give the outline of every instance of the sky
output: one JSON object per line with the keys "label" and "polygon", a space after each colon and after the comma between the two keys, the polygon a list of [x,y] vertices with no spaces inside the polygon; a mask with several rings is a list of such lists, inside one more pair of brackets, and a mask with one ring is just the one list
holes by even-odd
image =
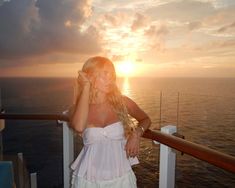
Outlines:
{"label": "sky", "polygon": [[151,77],[235,77],[235,0],[229,0],[48,0],[0,0],[0,77],[75,77],[85,61],[90,57],[99,55],[107,57],[112,60],[116,68],[118,76]]}

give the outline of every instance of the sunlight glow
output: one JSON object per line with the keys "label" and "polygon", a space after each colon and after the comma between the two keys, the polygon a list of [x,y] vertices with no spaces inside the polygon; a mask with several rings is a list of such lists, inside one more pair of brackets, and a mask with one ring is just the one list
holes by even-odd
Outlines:
{"label": "sunlight glow", "polygon": [[133,75],[135,71],[135,68],[133,63],[129,61],[124,61],[119,63],[118,63],[116,67],[117,73],[119,76],[128,77]]}
{"label": "sunlight glow", "polygon": [[130,97],[130,86],[128,77],[125,77],[122,84],[122,90],[121,90],[123,94]]}

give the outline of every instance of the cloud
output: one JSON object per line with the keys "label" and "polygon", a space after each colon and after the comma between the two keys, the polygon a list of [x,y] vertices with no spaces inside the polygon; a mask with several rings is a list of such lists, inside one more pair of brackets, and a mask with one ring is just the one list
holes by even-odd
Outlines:
{"label": "cloud", "polygon": [[[98,12],[108,12],[125,11],[127,12],[135,10],[136,11],[142,11],[149,8],[149,7],[161,5],[167,3],[169,2],[167,1],[173,1],[171,0],[164,0],[164,2],[161,0],[157,0],[149,2],[146,2],[146,0],[131,0],[127,1],[113,0],[94,0],[93,4],[96,10],[98,10]],[[172,0],[174,1],[176,0]]]}
{"label": "cloud", "polygon": [[110,12],[106,13],[106,12],[102,15],[97,16],[98,18],[97,20],[96,18],[96,23],[97,27],[103,26],[106,25],[106,28],[104,29],[108,29],[117,28],[126,23],[126,21],[130,19],[130,15],[132,15],[133,14],[129,12],[129,13],[124,12],[120,11],[121,12]]}
{"label": "cloud", "polygon": [[188,28],[190,31],[198,29],[202,26],[202,23],[198,21],[193,21],[195,22],[191,22],[188,24]]}
{"label": "cloud", "polygon": [[[220,40],[216,41],[211,41],[201,45],[197,46],[192,46],[188,48],[188,51],[191,51],[191,57],[193,57],[200,58],[209,56],[214,58],[211,58],[211,62],[217,62],[220,60],[218,59],[223,59],[225,61],[220,61],[221,64],[225,64],[227,62],[233,62],[235,58],[235,54],[234,50],[235,44],[235,40]],[[207,63],[210,61],[208,60],[206,61],[208,61]]]}
{"label": "cloud", "polygon": [[118,25],[118,21],[116,17],[111,14],[105,14],[104,17],[107,22],[114,26],[117,26]]}
{"label": "cloud", "polygon": [[144,33],[146,37],[146,41],[147,39],[149,43],[148,45],[149,50],[150,49],[154,48],[163,51],[165,47],[166,38],[169,32],[169,30],[167,26],[164,24],[162,23],[158,25],[152,25],[148,27],[150,28],[145,29],[145,31]]}
{"label": "cloud", "polygon": [[113,55],[111,59],[112,59],[112,61],[116,62],[117,61],[121,61],[125,60],[126,57],[121,55]]}
{"label": "cloud", "polygon": [[218,33],[222,33],[230,29],[230,28],[234,28],[235,26],[235,22],[234,22],[230,24],[222,27],[218,29],[217,33],[218,31]]}
{"label": "cloud", "polygon": [[167,27],[166,26],[162,24],[157,30],[157,35],[160,36],[166,36],[168,33],[169,32]]}
{"label": "cloud", "polygon": [[155,25],[151,25],[150,27],[145,30],[145,35],[150,36],[150,37],[156,35],[157,31],[157,30]]}
{"label": "cloud", "polygon": [[145,35],[149,37],[154,37],[161,38],[166,36],[169,32],[168,27],[167,29],[166,25],[162,24],[158,26],[154,25],[152,25],[148,28],[145,30]]}
{"label": "cloud", "polygon": [[164,20],[173,20],[188,21],[192,21],[199,20],[205,16],[210,15],[215,9],[212,4],[213,3],[209,2],[191,1],[185,0],[181,0],[183,1],[174,1],[164,4],[149,8],[144,12],[148,15],[149,15],[155,20],[163,19]]}
{"label": "cloud", "polygon": [[4,2],[0,6],[0,23],[1,27],[0,42],[0,58],[5,59],[14,59],[54,53],[67,53],[88,54],[98,52],[100,51],[99,37],[99,33],[96,28],[92,25],[86,29],[82,30],[85,20],[91,15],[91,2],[88,0],[72,0],[68,1],[64,0],[49,0],[51,1],[43,0],[12,0]]}
{"label": "cloud", "polygon": [[135,18],[133,22],[131,27],[132,31],[135,31],[146,26],[148,24],[148,20],[146,16],[142,14],[138,13],[136,13]]}

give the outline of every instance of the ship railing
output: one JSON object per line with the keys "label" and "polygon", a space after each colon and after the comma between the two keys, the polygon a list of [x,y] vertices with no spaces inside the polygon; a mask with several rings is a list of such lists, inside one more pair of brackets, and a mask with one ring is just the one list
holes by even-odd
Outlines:
{"label": "ship railing", "polygon": [[[147,139],[151,139],[154,143],[160,143],[160,165],[159,170],[160,174],[159,181],[159,188],[173,188],[175,185],[175,164],[176,154],[174,150],[177,150],[184,153],[216,166],[222,169],[235,173],[235,157],[218,151],[199,144],[194,143],[178,137],[176,136],[177,130],[176,126],[168,125],[169,126],[162,127],[161,130],[152,130],[148,129],[144,134],[143,137]],[[74,159],[74,132],[69,126],[69,122],[68,111],[65,111],[61,114],[12,114],[0,113],[1,124],[3,124],[5,119],[30,120],[55,120],[63,125],[63,168],[64,188],[70,188],[70,180],[71,172],[70,165]],[[31,175],[31,188],[37,187],[35,173]]]}

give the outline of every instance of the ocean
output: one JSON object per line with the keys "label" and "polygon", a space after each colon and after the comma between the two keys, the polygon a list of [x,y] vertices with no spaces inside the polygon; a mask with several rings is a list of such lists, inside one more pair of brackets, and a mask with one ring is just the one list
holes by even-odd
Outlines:
{"label": "ocean", "polygon": [[[116,81],[122,93],[133,99],[140,107],[146,111],[152,120],[151,129],[168,125],[173,125],[177,126],[177,132],[185,136],[185,139],[214,149],[235,156],[235,78],[120,78]],[[2,133],[3,137],[3,152],[6,159],[17,155],[18,152],[22,152],[27,169],[29,173],[37,172],[38,188],[56,188],[62,187],[63,183],[62,154],[62,126],[54,121],[6,120],[6,126]],[[59,114],[69,108],[73,100],[73,87],[75,82],[75,78],[0,78],[1,98],[1,105],[6,113],[28,113]],[[176,152],[177,156],[175,176],[176,175],[175,187],[183,188],[226,187],[235,187],[235,175],[231,173],[187,155]],[[142,138],[141,143],[141,151],[139,156],[140,164],[133,167],[137,177],[139,188],[152,188],[158,186],[159,170],[159,145],[155,145],[152,141]],[[80,138],[76,137],[76,155],[78,154],[82,146]]]}

